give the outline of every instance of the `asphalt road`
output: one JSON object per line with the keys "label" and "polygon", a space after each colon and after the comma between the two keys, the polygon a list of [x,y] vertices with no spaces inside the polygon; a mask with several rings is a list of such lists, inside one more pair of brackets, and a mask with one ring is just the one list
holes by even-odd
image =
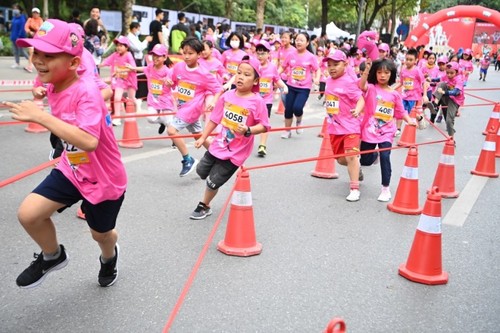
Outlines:
{"label": "asphalt road", "polygon": [[[60,242],[66,246],[71,261],[66,268],[53,274],[37,289],[21,290],[15,284],[16,276],[32,261],[32,253],[40,251],[17,222],[16,211],[21,201],[51,170],[46,169],[0,189],[0,240],[0,332],[161,332],[167,325],[171,332],[321,332],[332,317],[344,317],[349,332],[498,332],[500,325],[500,235],[498,231],[500,190],[497,179],[472,176],[469,171],[474,169],[484,142],[483,132],[494,105],[464,107],[456,124],[455,185],[460,194],[459,199],[442,199],[442,251],[443,269],[450,274],[447,285],[429,286],[412,282],[398,275],[398,266],[407,260],[420,216],[394,214],[376,200],[380,190],[380,166],[364,167],[365,180],[361,183],[361,200],[353,204],[345,201],[349,182],[345,168],[337,165],[338,179],[328,180],[310,177],[315,162],[289,164],[250,171],[255,231],[263,249],[260,255],[245,258],[228,256],[216,250],[216,244],[224,238],[228,210],[219,225],[217,219],[228,197],[235,178],[222,188],[213,203],[214,215],[200,222],[187,218],[202,196],[205,184],[194,173],[181,179],[178,175],[181,167],[179,152],[171,149],[169,140],[145,140],[143,149],[121,149],[129,178],[129,185],[118,223],[121,251],[119,281],[111,288],[100,288],[97,284],[99,250],[91,237],[85,222],[75,217],[76,206],[54,216]],[[46,162],[49,149],[48,134],[25,133],[23,125],[0,125],[0,182]],[[320,148],[319,128],[312,128],[287,140],[280,139],[278,131],[270,134],[267,157],[262,159],[253,154],[246,163],[247,167],[300,160],[317,156]],[[427,190],[432,184],[444,143],[419,145],[419,204],[424,205]],[[486,82],[478,82],[478,72],[471,76],[466,105],[487,103],[471,95],[499,102],[500,75],[491,68]],[[394,198],[408,150],[399,148],[392,153],[392,192]],[[0,80],[31,80],[35,75],[9,68],[12,59],[0,58]],[[312,94],[306,109],[304,125],[321,125],[324,109]],[[28,87],[10,87],[0,85],[0,100],[20,100],[29,97]],[[417,143],[443,140],[443,135],[430,127],[417,133]],[[157,136],[157,127],[149,124],[143,118],[138,120],[141,138]],[[283,121],[273,110],[272,127],[282,127]],[[0,109],[0,122],[12,120],[5,109]],[[191,154],[200,159],[204,151],[194,149],[189,139]],[[117,127],[116,136],[121,139],[123,127]]]}

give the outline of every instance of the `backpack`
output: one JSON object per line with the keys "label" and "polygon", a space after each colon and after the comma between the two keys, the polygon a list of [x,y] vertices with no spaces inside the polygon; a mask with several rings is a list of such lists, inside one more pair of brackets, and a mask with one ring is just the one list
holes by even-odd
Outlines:
{"label": "backpack", "polygon": [[92,54],[94,53],[95,49],[93,44],[90,40],[89,38],[85,38],[83,46]]}

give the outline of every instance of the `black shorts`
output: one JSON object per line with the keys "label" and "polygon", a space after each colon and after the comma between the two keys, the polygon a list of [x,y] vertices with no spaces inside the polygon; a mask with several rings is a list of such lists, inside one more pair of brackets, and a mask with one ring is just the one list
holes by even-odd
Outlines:
{"label": "black shorts", "polygon": [[217,189],[226,183],[238,169],[239,167],[235,165],[229,160],[222,160],[213,156],[209,151],[206,151],[205,154],[198,164],[196,169],[197,173],[202,179],[206,179],[207,187],[213,190]]}
{"label": "black shorts", "polygon": [[32,192],[40,195],[48,199],[66,205],[57,211],[60,213],[82,199],[81,207],[86,219],[87,223],[91,229],[101,233],[107,232],[115,228],[117,217],[124,199],[124,194],[116,200],[107,200],[95,205],[86,200],[77,189],[64,175],[61,171],[54,169],[51,172]]}
{"label": "black shorts", "polygon": [[268,117],[272,116],[271,115],[272,104],[273,106],[272,102],[271,104],[266,104],[267,109],[268,113]]}

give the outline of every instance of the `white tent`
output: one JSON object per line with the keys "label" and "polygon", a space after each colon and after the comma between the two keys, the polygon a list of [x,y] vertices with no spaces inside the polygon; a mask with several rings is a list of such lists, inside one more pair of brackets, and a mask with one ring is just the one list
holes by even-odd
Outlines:
{"label": "white tent", "polygon": [[[351,38],[353,35],[348,32],[342,30],[336,26],[334,22],[330,22],[332,23],[327,24],[326,29],[327,36],[329,40],[337,40],[342,37],[343,38]],[[315,28],[313,33],[320,37],[321,32],[321,28]]]}

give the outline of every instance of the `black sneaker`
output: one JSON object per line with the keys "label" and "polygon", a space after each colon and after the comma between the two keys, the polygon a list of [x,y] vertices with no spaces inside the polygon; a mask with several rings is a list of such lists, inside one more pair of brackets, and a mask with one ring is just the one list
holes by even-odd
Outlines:
{"label": "black sneaker", "polygon": [[20,274],[16,280],[16,283],[19,287],[24,289],[36,287],[41,284],[49,273],[63,268],[67,265],[68,261],[68,257],[65,250],[64,246],[60,244],[61,253],[58,259],[47,261],[43,260],[43,253],[37,254],[36,252],[34,255],[35,260]]}
{"label": "black sneaker", "polygon": [[194,170],[195,166],[197,165],[198,161],[192,157],[191,156],[190,160],[183,160],[182,162],[183,166],[181,171],[179,175],[181,177],[183,177],[187,175]]}
{"label": "black sneaker", "polygon": [[204,219],[212,214],[212,209],[202,202],[199,202],[198,206],[196,208],[190,216],[190,219],[199,220]]}
{"label": "black sneaker", "polygon": [[167,127],[163,124],[160,124],[158,131],[159,134],[163,134],[166,128]]}
{"label": "black sneaker", "polygon": [[101,287],[107,287],[111,286],[116,282],[118,275],[118,270],[117,266],[119,253],[119,247],[118,242],[115,246],[115,257],[109,262],[105,264],[101,262],[101,256],[99,259],[101,266],[98,276],[98,282]]}

